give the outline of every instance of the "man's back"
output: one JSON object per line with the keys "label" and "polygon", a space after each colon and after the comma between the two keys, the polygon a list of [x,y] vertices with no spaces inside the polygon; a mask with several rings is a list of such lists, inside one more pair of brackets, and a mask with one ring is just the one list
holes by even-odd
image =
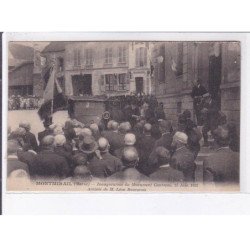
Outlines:
{"label": "man's back", "polygon": [[28,131],[28,133],[27,131],[23,138],[25,143],[29,144],[31,149],[34,149],[32,150],[36,151],[38,150],[38,146],[36,138],[34,134]]}
{"label": "man's back", "polygon": [[122,147],[124,144],[124,135],[123,135],[118,132],[111,131],[107,130],[102,132],[102,136],[108,140],[110,145],[110,151],[112,152],[117,149]]}
{"label": "man's back", "polygon": [[97,158],[96,156],[90,161],[88,166],[90,171],[93,176],[100,178],[104,178],[109,176],[120,170],[122,166],[122,164],[121,160],[116,157],[112,155],[108,152],[101,154],[102,159]]}
{"label": "man's back", "polygon": [[69,171],[69,167],[65,158],[61,156],[50,150],[43,150],[38,154],[37,154],[35,158],[31,168],[30,169],[31,173],[30,174],[35,176],[46,177],[65,177],[68,175]]}
{"label": "man's back", "polygon": [[170,167],[161,167],[156,171],[150,175],[150,179],[154,180],[155,181],[172,182],[180,182],[184,180],[184,176],[182,172],[169,166]]}
{"label": "man's back", "polygon": [[171,167],[183,172],[184,176],[186,181],[193,181],[194,179],[194,172],[196,167],[195,165],[194,158],[194,154],[185,146],[183,146],[175,151],[171,159]]}
{"label": "man's back", "polygon": [[214,174],[214,181],[217,182],[239,182],[239,153],[233,151],[227,147],[225,147],[217,150],[206,158],[203,164],[205,169],[206,168],[211,170]]}
{"label": "man's back", "polygon": [[173,137],[171,133],[169,132],[164,134],[163,134],[160,139],[156,140],[155,144],[155,148],[162,146],[163,147],[169,150],[170,152],[171,150],[171,146],[173,139]]}
{"label": "man's back", "polygon": [[15,156],[11,157],[13,156],[8,156],[7,161],[7,175],[8,177],[11,173],[12,172],[19,169],[23,169],[24,170],[28,173],[29,173],[28,166],[26,163],[22,162]]}
{"label": "man's back", "polygon": [[48,129],[46,129],[43,131],[38,133],[38,138],[40,145],[42,140],[45,136],[50,135],[52,134],[52,130]]}
{"label": "man's back", "polygon": [[126,168],[116,173],[111,176],[110,177],[111,180],[117,180],[131,182],[129,181],[134,181],[139,182],[148,181],[149,179],[149,178],[138,171],[137,169],[133,168]]}
{"label": "man's back", "polygon": [[139,164],[142,168],[146,166],[149,157],[154,148],[155,143],[155,139],[150,135],[143,135],[140,139],[137,144],[138,154],[139,152],[139,160],[140,158]]}

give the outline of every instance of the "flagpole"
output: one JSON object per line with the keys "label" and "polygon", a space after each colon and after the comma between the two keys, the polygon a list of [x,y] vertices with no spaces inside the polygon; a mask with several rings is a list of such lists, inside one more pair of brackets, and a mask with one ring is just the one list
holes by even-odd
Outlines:
{"label": "flagpole", "polygon": [[[53,97],[51,103],[51,117],[53,114],[53,108],[54,104],[53,106],[54,102],[54,90],[55,86],[54,84],[53,91],[53,96],[52,94]],[[56,57],[54,52],[53,62],[53,66],[52,70],[54,70]],[[55,85],[55,80],[56,76],[55,75],[55,71],[54,74],[54,83]]]}

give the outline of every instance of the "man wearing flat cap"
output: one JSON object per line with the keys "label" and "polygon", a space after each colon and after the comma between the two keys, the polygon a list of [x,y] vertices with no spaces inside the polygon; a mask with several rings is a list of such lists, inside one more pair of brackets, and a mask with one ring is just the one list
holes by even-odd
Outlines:
{"label": "man wearing flat cap", "polygon": [[212,181],[216,183],[226,183],[224,182],[233,183],[239,183],[239,153],[232,151],[229,147],[229,132],[227,128],[220,126],[215,130],[213,132],[216,146],[215,144],[216,149],[214,153],[210,154],[203,162],[204,172],[204,181]]}
{"label": "man wearing flat cap", "polygon": [[194,160],[195,160],[194,155],[187,147],[188,137],[185,133],[181,132],[176,132],[173,138],[172,147],[176,149],[171,159],[170,163],[173,168],[183,172],[184,177],[184,181],[194,181],[195,179],[195,172],[196,166]]}

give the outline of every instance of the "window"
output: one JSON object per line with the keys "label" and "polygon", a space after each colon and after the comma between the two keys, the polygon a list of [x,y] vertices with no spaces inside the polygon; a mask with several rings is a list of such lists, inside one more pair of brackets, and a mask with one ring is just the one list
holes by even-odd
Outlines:
{"label": "window", "polygon": [[119,47],[118,50],[118,63],[126,63],[126,48],[124,45],[123,47]]}
{"label": "window", "polygon": [[137,48],[136,51],[136,67],[145,67],[147,64],[147,49],[143,47],[139,48]]}
{"label": "window", "polygon": [[81,57],[80,50],[81,49],[75,49],[74,52],[74,66],[80,66],[81,64],[80,55]]}
{"label": "window", "polygon": [[108,64],[112,64],[113,51],[112,48],[106,48],[105,51],[105,63]]}
{"label": "window", "polygon": [[108,74],[106,75],[105,76],[105,90],[110,91],[114,91],[116,87],[117,83],[117,81],[115,80],[117,80],[114,74]]}
{"label": "window", "polygon": [[118,77],[119,86],[119,90],[126,90],[126,75],[127,77],[126,73],[122,74],[119,74]]}
{"label": "window", "polygon": [[177,68],[176,75],[179,76],[183,75],[183,42],[179,43],[178,42],[177,53]]}
{"label": "window", "polygon": [[62,72],[64,69],[64,59],[61,57],[60,57],[56,60],[58,60],[58,71]]}
{"label": "window", "polygon": [[93,50],[91,49],[86,49],[86,65],[93,65]]}
{"label": "window", "polygon": [[157,66],[158,66],[158,79],[159,83],[164,83],[166,78],[165,60],[165,45],[162,45],[160,48],[159,52],[159,56],[161,59]]}

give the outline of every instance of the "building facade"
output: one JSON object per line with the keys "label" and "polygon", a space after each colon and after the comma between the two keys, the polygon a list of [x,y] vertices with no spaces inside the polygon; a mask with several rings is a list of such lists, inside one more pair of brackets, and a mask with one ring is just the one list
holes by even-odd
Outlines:
{"label": "building facade", "polygon": [[22,96],[33,95],[33,72],[34,66],[33,61],[29,61],[22,63],[9,71],[9,95],[20,95]]}
{"label": "building facade", "polygon": [[152,62],[153,66],[152,85],[152,92],[157,96],[158,100],[163,102],[165,110],[169,117],[176,122],[178,115],[186,109],[193,111],[193,101],[190,95],[194,84],[199,79],[206,88],[213,98],[218,100],[221,111],[227,115],[228,121],[235,121],[239,126],[240,120],[240,42],[156,42],[152,51]]}
{"label": "building facade", "polygon": [[149,93],[151,88],[149,49],[148,43],[142,42],[71,42],[65,45],[65,91],[66,95],[102,95],[104,94],[108,96],[128,94],[132,92],[140,92]]}

